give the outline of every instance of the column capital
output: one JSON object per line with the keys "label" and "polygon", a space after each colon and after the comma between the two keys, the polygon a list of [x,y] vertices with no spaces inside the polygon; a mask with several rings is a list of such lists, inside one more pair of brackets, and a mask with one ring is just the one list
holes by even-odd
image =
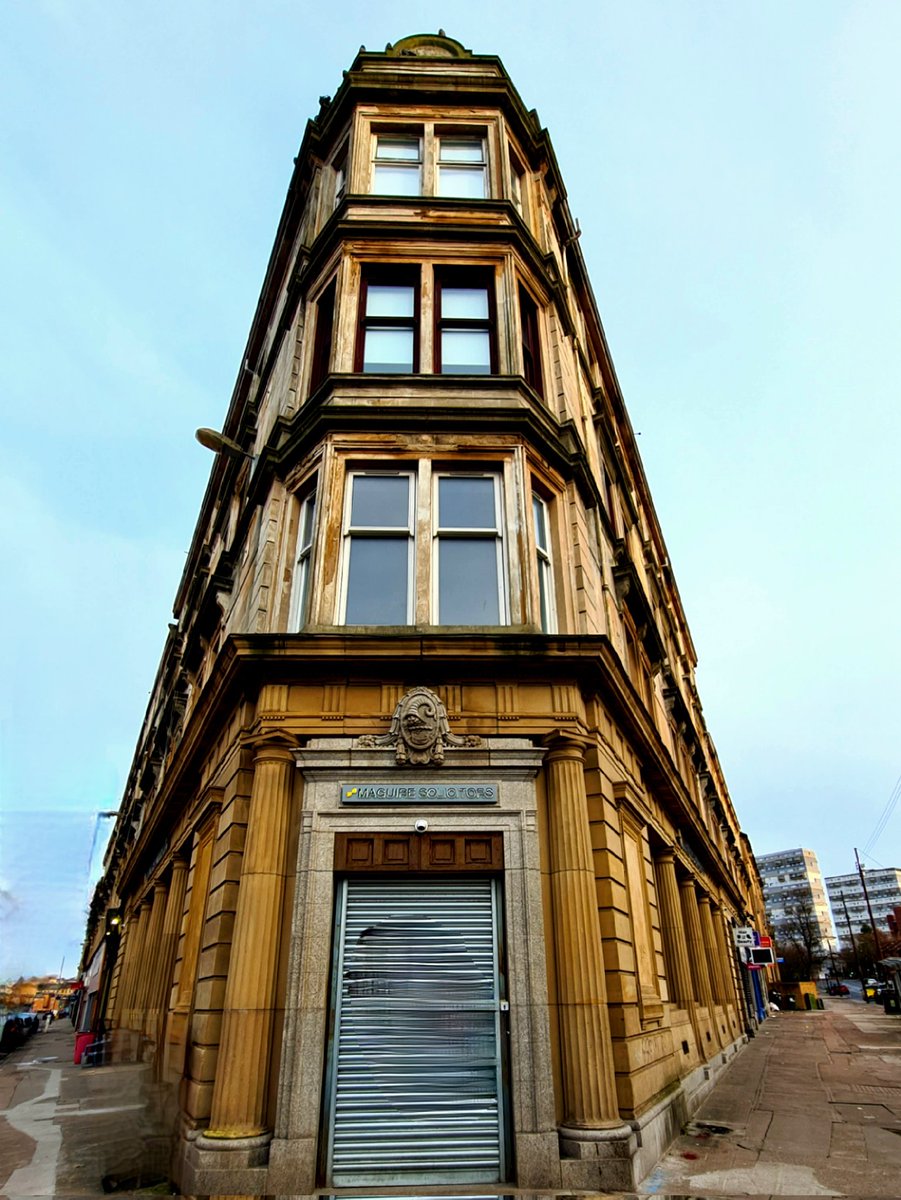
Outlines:
{"label": "column capital", "polygon": [[284,762],[293,764],[295,760],[295,753],[302,745],[300,737],[286,730],[273,729],[253,732],[244,736],[241,740],[241,747],[253,753],[255,765],[262,762]]}
{"label": "column capital", "polygon": [[577,761],[580,765],[584,764],[585,754],[593,743],[590,739],[582,735],[566,730],[555,730],[544,738],[542,744],[547,748],[546,762],[565,760]]}

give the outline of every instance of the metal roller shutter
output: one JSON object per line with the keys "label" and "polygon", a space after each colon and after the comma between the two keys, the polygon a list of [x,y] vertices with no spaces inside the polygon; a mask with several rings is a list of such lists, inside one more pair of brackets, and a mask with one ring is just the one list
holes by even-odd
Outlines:
{"label": "metal roller shutter", "polygon": [[498,884],[489,878],[463,880],[343,881],[338,903],[336,1036],[331,1065],[328,1170],[333,1185],[378,1182],[501,1181],[505,1171],[503,1131],[498,953]]}

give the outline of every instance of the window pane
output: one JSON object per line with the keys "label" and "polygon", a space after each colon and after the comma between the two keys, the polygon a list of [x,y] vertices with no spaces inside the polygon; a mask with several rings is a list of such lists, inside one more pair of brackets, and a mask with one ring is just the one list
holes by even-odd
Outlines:
{"label": "window pane", "polygon": [[419,137],[396,137],[378,136],[376,154],[377,159],[404,160],[418,162],[420,157],[419,144]]}
{"label": "window pane", "polygon": [[409,529],[409,493],[410,477],[406,475],[398,476],[370,476],[360,475],[353,478],[350,524],[352,528]]}
{"label": "window pane", "polygon": [[490,374],[491,364],[489,331],[443,330],[441,337],[441,372],[448,374]]}
{"label": "window pane", "polygon": [[439,165],[438,195],[445,197],[455,197],[477,199],[482,199],[486,197],[486,181],[484,167],[454,167]]}
{"label": "window pane", "polygon": [[471,288],[442,286],[441,291],[441,319],[487,320],[489,316],[488,290],[484,287]]}
{"label": "window pane", "polygon": [[439,544],[439,623],[446,625],[498,625],[500,620],[497,568],[497,547],[494,539],[442,539]]}
{"label": "window pane", "polygon": [[301,515],[299,543],[302,549],[311,545],[315,514],[315,493],[311,493],[304,501],[302,506]]}
{"label": "window pane", "polygon": [[540,620],[542,632],[552,632],[552,613],[550,591],[550,570],[547,563],[540,561],[538,565],[539,592],[540,604]]}
{"label": "window pane", "polygon": [[440,159],[441,163],[448,162],[483,163],[483,142],[481,138],[465,138],[455,139],[444,137],[440,138]]}
{"label": "window pane", "polygon": [[414,317],[414,287],[410,285],[385,285],[368,283],[366,293],[366,316]]}
{"label": "window pane", "polygon": [[376,164],[374,173],[373,188],[374,194],[393,195],[418,196],[421,192],[419,164],[412,166]]}
{"label": "window pane", "polygon": [[410,329],[388,329],[368,328],[365,333],[363,371],[373,373],[408,373],[413,371],[414,331]]}
{"label": "window pane", "polygon": [[495,479],[489,478],[455,476],[439,478],[439,529],[497,529],[497,520],[495,502]]}
{"label": "window pane", "polygon": [[346,624],[387,625],[403,625],[408,623],[407,608],[408,584],[408,538],[351,538],[347,599],[345,618]]}
{"label": "window pane", "polygon": [[547,551],[546,521],[545,506],[543,502],[540,498],[533,496],[533,509],[536,543],[537,547],[542,550]]}

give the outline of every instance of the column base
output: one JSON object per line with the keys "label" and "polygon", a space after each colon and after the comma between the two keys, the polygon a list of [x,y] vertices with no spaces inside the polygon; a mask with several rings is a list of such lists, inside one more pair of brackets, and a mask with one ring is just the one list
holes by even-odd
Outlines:
{"label": "column base", "polygon": [[182,1143],[177,1153],[178,1160],[177,1181],[184,1194],[205,1195],[239,1194],[246,1195],[263,1195],[267,1192],[266,1182],[271,1132],[266,1132],[253,1136],[210,1136],[204,1132],[199,1132]]}
{"label": "column base", "polygon": [[631,1126],[624,1122],[606,1127],[577,1127],[562,1125],[558,1127],[561,1161],[562,1183],[565,1187],[612,1191],[633,1189],[635,1183],[635,1160],[638,1149],[638,1139]]}

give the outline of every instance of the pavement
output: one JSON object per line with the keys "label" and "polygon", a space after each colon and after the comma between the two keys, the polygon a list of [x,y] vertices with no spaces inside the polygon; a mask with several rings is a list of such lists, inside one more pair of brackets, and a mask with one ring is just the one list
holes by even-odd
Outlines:
{"label": "pavement", "polygon": [[113,1192],[124,1195],[170,1194],[166,1181],[171,1140],[161,1132],[160,1092],[153,1084],[148,1065],[131,1063],[91,1067],[75,1066],[73,1056],[75,1035],[70,1021],[63,1019],[35,1035],[0,1062],[0,1200],[23,1200],[27,1197],[101,1197]]}
{"label": "pavement", "polygon": [[[630,1198],[617,1193],[618,1200],[694,1198],[791,1197],[901,1198],[901,1016],[886,1016],[880,1007],[849,998],[827,999],[825,1011],[781,1013],[770,1018],[728,1066],[680,1137]],[[27,1197],[99,1197],[114,1193],[137,1196],[170,1194],[165,1178],[171,1140],[161,1131],[172,1126],[172,1113],[163,1118],[163,1100],[144,1063],[83,1067],[72,1064],[74,1037],[70,1023],[62,1021],[32,1038],[0,1064],[0,1200],[23,1200]]]}
{"label": "pavement", "polygon": [[735,1057],[687,1127],[637,1191],[643,1197],[806,1197],[825,1196],[862,1198],[901,1197],[901,1016],[884,1014],[883,1007],[848,998],[826,998],[824,1011],[778,1013],[763,1023],[754,1039]]}

